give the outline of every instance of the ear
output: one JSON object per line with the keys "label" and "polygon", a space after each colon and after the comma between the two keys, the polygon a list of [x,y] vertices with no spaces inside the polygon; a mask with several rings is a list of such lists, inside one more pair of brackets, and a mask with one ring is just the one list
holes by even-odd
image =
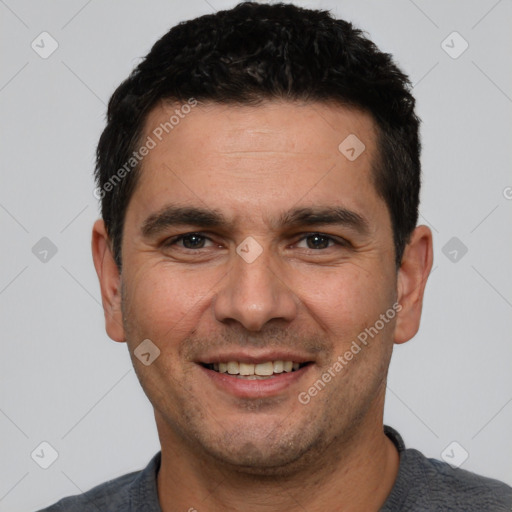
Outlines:
{"label": "ear", "polygon": [[107,334],[113,341],[122,342],[126,341],[125,333],[123,328],[121,304],[121,277],[117,266],[114,259],[109,238],[103,220],[100,219],[95,222],[92,233],[92,254],[96,271],[100,284]]}
{"label": "ear", "polygon": [[397,344],[403,343],[411,339],[419,329],[425,286],[432,267],[433,259],[433,246],[431,229],[424,225],[414,228],[410,241],[405,248],[397,279],[398,301],[402,308],[398,313],[395,327],[394,340]]}

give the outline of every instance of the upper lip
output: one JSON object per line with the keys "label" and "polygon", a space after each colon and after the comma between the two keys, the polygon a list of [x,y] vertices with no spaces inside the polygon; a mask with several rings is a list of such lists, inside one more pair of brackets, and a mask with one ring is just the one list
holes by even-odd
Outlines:
{"label": "upper lip", "polygon": [[195,362],[202,364],[209,364],[234,361],[239,362],[256,364],[271,361],[290,361],[300,363],[311,362],[313,361],[312,357],[308,355],[279,350],[260,352],[253,350],[249,351],[230,351],[203,356],[203,357]]}

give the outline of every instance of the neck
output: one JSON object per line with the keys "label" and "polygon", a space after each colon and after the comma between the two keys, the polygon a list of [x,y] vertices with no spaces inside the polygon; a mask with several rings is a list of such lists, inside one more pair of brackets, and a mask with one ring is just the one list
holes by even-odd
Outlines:
{"label": "neck", "polygon": [[394,445],[383,432],[382,417],[358,425],[343,442],[334,442],[323,456],[317,456],[315,461],[297,471],[270,476],[254,475],[236,468],[223,466],[218,462],[191,452],[187,444],[173,435],[157,420],[162,446],[162,459],[157,481],[159,500],[163,512],[174,512],[186,510],[201,512],[239,512],[243,511],[260,512],[300,511],[317,512],[328,510],[335,512],[361,512],[378,511],[390,493],[398,473],[399,455]]}

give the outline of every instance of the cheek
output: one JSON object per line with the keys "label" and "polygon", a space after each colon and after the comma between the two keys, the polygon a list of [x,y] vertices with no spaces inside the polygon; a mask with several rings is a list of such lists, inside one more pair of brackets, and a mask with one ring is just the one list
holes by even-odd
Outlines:
{"label": "cheek", "polygon": [[377,320],[393,303],[393,297],[392,288],[384,276],[378,276],[354,266],[347,265],[346,268],[340,267],[328,273],[319,271],[301,277],[300,286],[297,293],[313,318],[328,331],[327,335],[333,335],[335,339],[343,343],[355,336]]}
{"label": "cheek", "polygon": [[189,272],[185,269],[175,269],[160,262],[153,265],[148,264],[137,267],[136,263],[132,268],[139,268],[138,272],[126,281],[126,320],[142,335],[163,342],[172,339],[180,339],[188,334],[195,327],[208,299],[208,290],[211,290],[218,278],[215,279],[206,272]]}

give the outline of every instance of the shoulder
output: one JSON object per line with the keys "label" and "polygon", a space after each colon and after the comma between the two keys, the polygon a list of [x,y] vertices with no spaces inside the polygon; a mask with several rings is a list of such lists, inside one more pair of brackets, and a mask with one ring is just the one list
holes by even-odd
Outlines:
{"label": "shoulder", "polygon": [[414,497],[415,506],[425,507],[424,510],[448,510],[469,512],[474,511],[505,511],[510,512],[512,508],[512,488],[504,483],[494,479],[488,478],[460,468],[455,468],[444,462],[426,457],[418,451],[413,449],[408,449],[402,452],[400,470],[404,472],[407,480],[415,482]]}
{"label": "shoulder", "polygon": [[143,470],[129,473],[100,484],[81,494],[66,497],[47,508],[42,509],[37,512],[96,512],[106,510],[110,512],[121,512],[141,510],[140,504],[145,502],[147,511],[159,511],[156,487],[156,477],[160,461],[160,453],[158,453]]}
{"label": "shoulder", "polygon": [[429,512],[433,511],[454,512],[462,511],[467,512],[512,512],[512,487],[500,481],[482,476],[469,471],[453,467],[447,463],[436,459],[426,457],[416,449],[406,449],[403,440],[398,432],[391,427],[385,426],[384,431],[395,445],[400,455],[400,462],[398,474],[393,489],[380,512]]}
{"label": "shoulder", "polygon": [[133,472],[114,479],[96,486],[85,493],[66,497],[49,507],[41,510],[39,512],[59,512],[64,511],[68,512],[83,511],[85,512],[103,510],[124,510],[128,509],[129,493],[130,486],[141,472]]}

